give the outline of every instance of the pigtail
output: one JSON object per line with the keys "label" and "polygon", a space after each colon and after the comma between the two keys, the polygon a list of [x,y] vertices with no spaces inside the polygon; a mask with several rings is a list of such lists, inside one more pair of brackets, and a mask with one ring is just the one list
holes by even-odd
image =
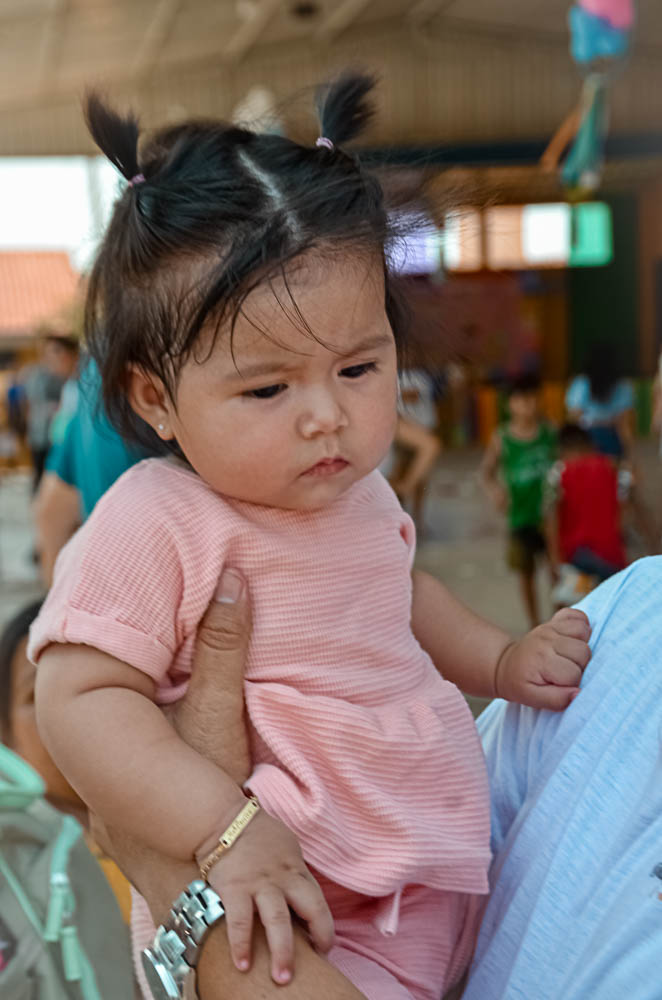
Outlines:
{"label": "pigtail", "polygon": [[335,145],[341,145],[361,134],[374,116],[374,106],[366,99],[377,83],[372,75],[353,72],[346,72],[331,83],[319,88],[316,94],[316,105],[320,126],[320,134]]}
{"label": "pigtail", "polygon": [[89,92],[84,101],[84,114],[86,123],[94,141],[105,155],[129,182],[141,173],[139,165],[137,152],[139,132],[139,123],[134,114],[129,112],[124,118],[106,105],[97,93]]}

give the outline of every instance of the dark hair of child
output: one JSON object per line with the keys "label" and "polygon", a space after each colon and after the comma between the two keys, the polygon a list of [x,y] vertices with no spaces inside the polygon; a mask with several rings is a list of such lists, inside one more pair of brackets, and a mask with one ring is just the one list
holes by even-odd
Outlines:
{"label": "dark hair of child", "polygon": [[623,376],[622,367],[614,352],[604,347],[595,346],[587,355],[586,374],[589,380],[591,396],[598,404],[607,402],[615,386]]}
{"label": "dark hair of child", "polygon": [[521,374],[513,378],[509,383],[507,389],[507,394],[509,398],[515,395],[528,395],[538,393],[540,389],[540,379],[538,375],[530,373]]}
{"label": "dark hair of child", "polygon": [[41,608],[42,600],[40,599],[19,610],[5,626],[0,638],[0,735],[4,740],[8,738],[11,708],[12,670],[13,662],[19,643],[27,637],[31,624],[36,618]]}
{"label": "dark hair of child", "polygon": [[308,147],[276,134],[261,134],[217,120],[189,121],[157,131],[138,154],[139,125],[134,115],[118,116],[94,93],[86,98],[86,121],[95,142],[130,183],[118,200],[89,281],[85,323],[88,348],[101,371],[105,409],[122,434],[157,453],[165,448],[150,428],[134,415],[124,390],[127,370],[132,364],[159,378],[173,400],[180,367],[196,352],[202,333],[212,332],[212,346],[221,326],[230,321],[230,337],[243,301],[259,284],[281,278],[290,301],[282,306],[310,335],[315,335],[297,308],[287,281],[293,262],[310,249],[323,254],[362,254],[382,262],[386,284],[385,305],[398,345],[402,343],[403,316],[386,267],[385,247],[390,237],[390,224],[380,183],[343,146],[362,132],[373,112],[367,99],[375,81],[362,74],[347,74],[317,91],[320,134],[326,142]]}
{"label": "dark hair of child", "polygon": [[592,440],[588,432],[577,424],[571,423],[565,423],[560,429],[558,433],[558,446],[560,451],[592,451],[594,447]]}
{"label": "dark hair of child", "polygon": [[47,333],[43,335],[43,339],[47,342],[53,344],[73,355],[77,355],[79,351],[79,345],[77,340],[73,337],[55,334],[56,333]]}

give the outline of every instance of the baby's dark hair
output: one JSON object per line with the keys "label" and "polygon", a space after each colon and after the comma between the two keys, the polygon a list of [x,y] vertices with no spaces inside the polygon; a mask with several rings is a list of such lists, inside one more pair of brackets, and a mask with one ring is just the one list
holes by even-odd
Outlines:
{"label": "baby's dark hair", "polygon": [[[308,147],[277,134],[260,134],[220,121],[191,121],[159,130],[138,155],[139,128],[135,116],[120,117],[95,94],[86,98],[86,120],[95,142],[130,183],[117,202],[89,281],[85,323],[88,346],[101,371],[105,409],[122,434],[158,452],[164,449],[157,435],[132,412],[126,393],[127,372],[132,364],[160,378],[173,399],[180,368],[195,352],[202,330],[217,332],[229,320],[231,332],[245,297],[261,283],[280,276],[290,297],[286,266],[305,252],[364,254],[381,262],[386,280],[385,305],[398,345],[402,339],[403,317],[386,268],[385,247],[390,235],[390,223],[380,182],[343,148],[345,143],[359,135],[373,114],[367,98],[375,82],[369,76],[348,73],[318,91],[317,104],[321,134],[329,143]],[[286,308],[308,329],[293,300]]]}

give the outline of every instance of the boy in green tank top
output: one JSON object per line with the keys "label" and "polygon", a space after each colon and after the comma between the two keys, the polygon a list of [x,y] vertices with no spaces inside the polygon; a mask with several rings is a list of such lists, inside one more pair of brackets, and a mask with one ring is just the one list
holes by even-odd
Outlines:
{"label": "boy in green tank top", "polygon": [[520,376],[511,383],[509,390],[509,420],[495,432],[486,451],[481,468],[482,481],[488,494],[497,508],[507,514],[509,533],[507,560],[510,567],[518,573],[523,601],[531,626],[535,627],[539,621],[537,596],[535,586],[535,570],[537,557],[547,552],[543,529],[542,499],[544,482],[556,454],[556,431],[539,415],[539,382],[534,376]]}

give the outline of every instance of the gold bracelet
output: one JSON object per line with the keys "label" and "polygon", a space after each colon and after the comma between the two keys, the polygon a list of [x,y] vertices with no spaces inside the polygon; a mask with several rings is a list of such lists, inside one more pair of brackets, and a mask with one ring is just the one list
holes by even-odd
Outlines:
{"label": "gold bracelet", "polygon": [[205,859],[200,863],[199,868],[202,878],[206,880],[211,869],[226,851],[230,848],[261,808],[257,797],[253,795],[220,837],[217,845]]}

